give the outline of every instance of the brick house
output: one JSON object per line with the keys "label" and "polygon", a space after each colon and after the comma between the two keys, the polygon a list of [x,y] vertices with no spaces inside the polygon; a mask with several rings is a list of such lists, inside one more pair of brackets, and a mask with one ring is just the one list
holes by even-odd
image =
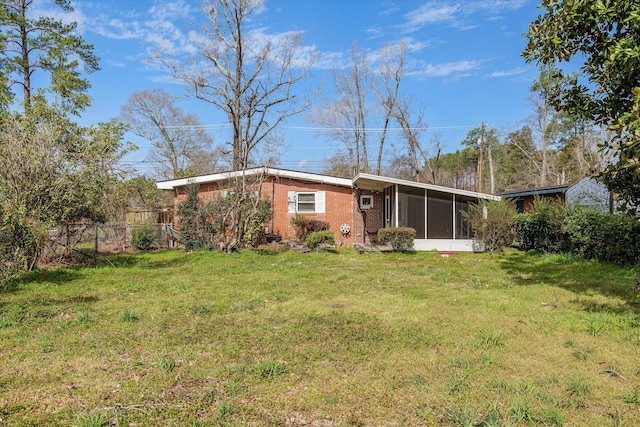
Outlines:
{"label": "brick house", "polygon": [[224,196],[226,192],[231,191],[236,180],[244,179],[261,198],[271,201],[272,218],[265,226],[267,233],[279,235],[286,239],[295,236],[295,230],[289,221],[298,214],[328,222],[335,236],[336,246],[351,246],[355,243],[375,242],[378,230],[385,227],[406,226],[416,229],[417,235],[414,246],[417,250],[467,251],[477,250],[471,238],[469,225],[460,213],[468,208],[468,204],[483,199],[499,200],[496,196],[368,174],[360,174],[353,179],[274,168],[260,167],[242,171],[222,173],[158,182],[157,189],[173,191],[175,206],[186,198],[185,185],[198,182],[200,195],[204,200]]}

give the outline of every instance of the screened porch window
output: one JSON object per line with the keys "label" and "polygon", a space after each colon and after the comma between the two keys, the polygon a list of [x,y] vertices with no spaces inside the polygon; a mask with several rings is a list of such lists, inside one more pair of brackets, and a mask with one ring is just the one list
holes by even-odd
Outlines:
{"label": "screened porch window", "polygon": [[427,239],[453,239],[453,195],[451,194],[427,191]]}
{"label": "screened porch window", "polygon": [[416,230],[416,239],[425,239],[425,214],[425,190],[420,188],[400,187],[398,197],[398,210],[399,226],[411,227]]}
{"label": "screened porch window", "polygon": [[469,210],[469,206],[473,203],[477,203],[474,199],[468,198],[461,196],[456,196],[456,231],[455,235],[456,239],[472,239],[472,234],[471,225],[469,221],[465,215]]}

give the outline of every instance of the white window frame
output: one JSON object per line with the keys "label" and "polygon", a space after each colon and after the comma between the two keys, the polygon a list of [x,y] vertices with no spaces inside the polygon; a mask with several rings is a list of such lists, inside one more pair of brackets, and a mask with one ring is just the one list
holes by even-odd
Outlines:
{"label": "white window frame", "polygon": [[[307,213],[316,213],[316,192],[296,192],[296,212]],[[302,195],[306,199],[306,196],[313,196],[313,200],[306,200],[301,201]],[[312,209],[301,209],[301,205],[306,207],[312,205]]]}
{"label": "white window frame", "polygon": [[[364,210],[369,209],[373,209],[374,203],[374,199],[373,195],[361,195],[360,198],[360,209]],[[365,203],[365,200],[369,201]]]}
{"label": "white window frame", "polygon": [[[288,213],[315,214],[325,214],[325,198],[326,196],[324,191],[302,191],[298,192],[292,191],[288,191]],[[309,206],[312,202],[308,201],[299,202],[299,195],[314,195],[313,210],[300,210],[300,203],[309,204]]]}

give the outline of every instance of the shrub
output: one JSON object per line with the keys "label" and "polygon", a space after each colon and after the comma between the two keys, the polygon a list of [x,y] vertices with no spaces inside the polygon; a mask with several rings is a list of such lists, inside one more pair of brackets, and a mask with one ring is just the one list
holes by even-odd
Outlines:
{"label": "shrub", "polygon": [[518,241],[522,250],[534,250],[542,252],[564,252],[579,256],[586,259],[590,259],[621,264],[634,264],[640,259],[640,222],[627,216],[613,215],[589,209],[577,209],[570,211],[564,211],[559,208],[542,204],[542,207],[529,214],[519,214],[514,217],[514,224]]}
{"label": "shrub", "polygon": [[413,247],[414,240],[416,236],[416,230],[409,227],[393,227],[389,228],[383,228],[378,231],[378,239],[381,243],[389,245],[397,252],[402,251],[411,250]]}
{"label": "shrub", "polygon": [[212,221],[212,208],[211,203],[204,203],[198,198],[199,186],[197,183],[190,183],[185,186],[186,199],[177,206],[177,214],[179,218],[178,226],[181,233],[184,237],[184,243],[186,251],[214,247],[214,227]]}
{"label": "shrub", "polygon": [[158,231],[156,227],[151,225],[144,225],[139,227],[135,227],[132,231],[131,243],[134,248],[140,250],[148,250],[156,239],[157,237]]}
{"label": "shrub", "polygon": [[532,213],[515,215],[513,219],[513,223],[516,233],[516,237],[521,249],[526,251],[531,249],[535,249],[541,252],[558,252],[566,249],[565,246],[564,225],[566,214],[566,210],[562,202],[558,201],[550,201],[536,197],[534,201]]}
{"label": "shrub", "polygon": [[479,203],[470,204],[468,211],[463,213],[466,219],[470,222],[473,233],[474,239],[484,242],[485,249],[491,252],[502,251],[504,247],[510,246],[513,241],[513,218],[516,212],[515,202],[511,200],[503,199],[498,201],[483,201]]}
{"label": "shrub", "polygon": [[18,215],[14,215],[4,214],[0,209],[0,288],[12,279],[18,277],[23,273],[31,270],[35,267],[44,245],[48,238],[47,227],[40,223],[26,220]]}
{"label": "shrub", "polygon": [[593,259],[621,264],[636,262],[640,255],[640,223],[628,217],[617,215],[611,215],[593,210],[580,209],[567,216],[565,225],[566,235],[566,244],[568,251],[587,259]]}
{"label": "shrub", "polygon": [[310,234],[315,232],[324,231],[329,229],[329,223],[324,221],[312,219],[306,217],[301,215],[296,215],[291,219],[291,223],[296,230],[296,239],[301,242],[306,240],[309,235]]}
{"label": "shrub", "polygon": [[309,234],[305,241],[306,246],[311,248],[315,248],[322,244],[329,244],[334,245],[335,243],[334,233],[328,230],[319,231]]}

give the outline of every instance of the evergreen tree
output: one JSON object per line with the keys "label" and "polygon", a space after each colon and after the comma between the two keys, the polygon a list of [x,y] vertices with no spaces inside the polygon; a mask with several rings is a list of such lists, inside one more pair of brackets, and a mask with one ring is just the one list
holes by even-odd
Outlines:
{"label": "evergreen tree", "polygon": [[[15,94],[9,92],[13,86],[21,87],[23,92],[22,101],[26,112],[31,108],[33,96],[38,92],[43,95],[47,93],[53,94],[63,111],[76,115],[90,105],[90,98],[85,93],[90,86],[89,81],[81,77],[81,69],[85,72],[90,73],[99,69],[98,59],[93,53],[93,46],[84,42],[83,38],[75,33],[77,23],[66,24],[59,20],[46,16],[34,16],[36,0],[1,0],[0,5],[0,44],[3,48],[0,54],[0,79],[3,83],[4,95],[1,99],[6,105]],[[47,88],[35,88],[33,77],[36,72],[47,72],[50,76],[50,82]],[[58,5],[65,13],[74,11],[69,0],[48,0]]]}

